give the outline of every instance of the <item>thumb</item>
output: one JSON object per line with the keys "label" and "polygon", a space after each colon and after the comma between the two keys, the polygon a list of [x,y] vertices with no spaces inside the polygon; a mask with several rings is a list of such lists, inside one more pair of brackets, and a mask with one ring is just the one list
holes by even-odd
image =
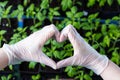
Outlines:
{"label": "thumb", "polygon": [[42,63],[48,66],[54,68],[52,69],[56,69],[56,63],[51,59],[43,53],[42,54],[40,58],[40,63]]}
{"label": "thumb", "polygon": [[73,26],[69,24],[69,25],[66,26],[62,31],[60,36],[60,40],[59,41],[61,42],[67,39],[68,38],[73,46],[74,49],[77,49],[79,47],[78,43],[79,39],[78,41],[79,35],[76,30]]}
{"label": "thumb", "polygon": [[57,63],[57,69],[68,66],[73,65],[74,65],[74,56],[71,57],[63,60],[62,60]]}

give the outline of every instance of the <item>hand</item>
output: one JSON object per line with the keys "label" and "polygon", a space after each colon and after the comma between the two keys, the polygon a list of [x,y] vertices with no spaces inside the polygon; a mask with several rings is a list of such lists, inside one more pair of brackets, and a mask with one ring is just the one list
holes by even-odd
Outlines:
{"label": "hand", "polygon": [[9,64],[16,64],[23,61],[30,61],[39,62],[47,65],[55,69],[56,69],[56,64],[53,60],[48,57],[42,52],[42,48],[46,41],[55,35],[55,36],[57,40],[59,36],[59,32],[53,24],[52,25],[46,26],[42,29],[36,32],[35,32],[26,38],[22,40],[15,44],[11,45],[4,44],[3,48],[6,53],[7,53],[9,61]]}
{"label": "hand", "polygon": [[108,64],[108,58],[105,56],[101,55],[86,42],[85,41],[77,32],[73,26],[71,25],[69,25],[63,29],[60,36],[59,42],[61,42],[67,39],[68,38],[73,46],[74,50],[74,55],[71,57],[61,61],[57,63],[57,68],[59,68],[71,65],[77,65],[85,67],[93,70],[96,74],[100,74],[106,67]]}

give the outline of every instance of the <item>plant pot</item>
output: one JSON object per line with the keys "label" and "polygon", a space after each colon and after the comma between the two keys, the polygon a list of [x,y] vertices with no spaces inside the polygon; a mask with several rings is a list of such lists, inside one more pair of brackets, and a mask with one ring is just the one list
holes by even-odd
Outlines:
{"label": "plant pot", "polygon": [[4,75],[9,74],[15,73],[14,72],[14,66],[12,64],[13,69],[9,69],[11,68],[8,66],[2,70],[0,70],[0,74],[6,74]]}
{"label": "plant pot", "polygon": [[22,74],[21,76],[21,80],[32,80],[31,77],[33,75],[27,74]]}
{"label": "plant pot", "polygon": [[65,68],[63,68],[56,70],[53,69],[48,66],[42,67],[41,65],[40,68],[40,72],[44,73],[48,73],[53,74],[51,73],[55,74],[59,73],[63,73],[64,69]]}
{"label": "plant pot", "polygon": [[29,62],[22,62],[19,67],[20,73],[23,74],[38,74],[40,71],[40,64],[38,62],[35,66],[34,69],[29,69]]}
{"label": "plant pot", "polygon": [[6,30],[7,32],[5,34],[5,38],[7,41],[8,43],[10,40],[10,39],[14,32],[12,31],[17,28],[17,19],[15,18],[10,18],[12,19],[8,18],[2,18],[1,21],[1,25],[0,29],[2,30]]}
{"label": "plant pot", "polygon": [[66,73],[58,74],[47,74],[45,73],[40,75],[45,79],[43,80],[74,80],[74,79],[67,76]]}
{"label": "plant pot", "polygon": [[[76,79],[68,78],[59,78],[59,80],[74,80]],[[49,79],[49,78],[45,80],[56,80],[56,78],[51,78]]]}
{"label": "plant pot", "polygon": [[92,79],[95,80],[103,80],[101,77],[95,74],[92,76]]}

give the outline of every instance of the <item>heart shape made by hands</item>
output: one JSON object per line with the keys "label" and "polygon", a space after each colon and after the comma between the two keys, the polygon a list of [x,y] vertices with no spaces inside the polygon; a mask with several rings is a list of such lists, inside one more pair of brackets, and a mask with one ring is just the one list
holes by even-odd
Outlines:
{"label": "heart shape made by hands", "polygon": [[61,32],[59,36],[60,37],[57,37],[56,41],[58,42],[62,42],[66,40],[66,39],[70,39],[69,40],[71,43],[74,49],[74,55],[68,58],[57,62],[56,67],[56,69],[60,69],[59,68],[71,65],[79,65],[81,63],[82,59],[85,59],[81,57],[88,55],[87,54],[83,54],[83,56],[81,53],[86,51],[84,51],[85,49],[85,44],[84,46],[85,42],[84,39],[78,34],[80,33],[77,33],[76,29],[71,25],[69,25],[65,27]]}

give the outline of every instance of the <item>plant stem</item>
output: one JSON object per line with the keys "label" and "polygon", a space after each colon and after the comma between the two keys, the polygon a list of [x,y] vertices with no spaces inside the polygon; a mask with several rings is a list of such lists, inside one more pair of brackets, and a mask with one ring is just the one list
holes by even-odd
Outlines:
{"label": "plant stem", "polygon": [[10,27],[11,27],[11,23],[9,18],[7,18],[9,26]]}
{"label": "plant stem", "polygon": [[116,39],[113,44],[113,49],[115,47],[116,43],[120,41],[120,39],[116,40],[118,39]]}

